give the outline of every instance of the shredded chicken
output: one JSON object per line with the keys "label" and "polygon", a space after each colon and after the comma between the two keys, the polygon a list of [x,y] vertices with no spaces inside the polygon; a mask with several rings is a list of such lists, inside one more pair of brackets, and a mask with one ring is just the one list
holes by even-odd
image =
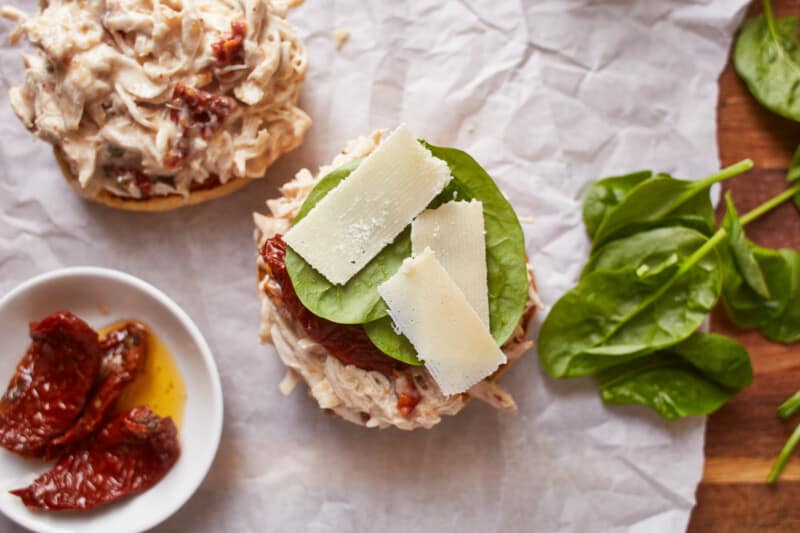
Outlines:
{"label": "shredded chicken", "polygon": [[[533,343],[526,339],[527,325],[539,301],[535,286],[532,267],[528,266],[530,283],[529,296],[524,314],[512,337],[502,348],[509,361],[492,376],[474,386],[464,394],[445,396],[425,367],[411,367],[402,374],[389,376],[342,363],[322,346],[309,338],[300,324],[286,319],[275,306],[280,304],[280,286],[269,274],[259,253],[259,294],[261,301],[261,321],[260,336],[263,343],[273,343],[280,357],[289,370],[280,385],[282,394],[288,394],[302,378],[308,385],[310,393],[322,409],[328,409],[347,420],[360,425],[383,428],[391,426],[406,430],[432,427],[441,421],[442,416],[458,414],[470,398],[477,398],[500,410],[514,411],[517,407],[511,395],[497,385],[496,380],[500,374],[532,347]],[[266,240],[278,233],[285,233],[317,180],[334,169],[372,152],[382,140],[384,131],[377,131],[370,136],[356,138],[327,166],[322,166],[316,176],[306,169],[299,171],[294,179],[281,187],[282,197],[266,201],[270,215],[254,214],[256,242],[260,248]],[[397,401],[410,378],[420,395],[420,400],[409,413],[403,413]]]}
{"label": "shredded chicken", "polygon": [[13,43],[24,37],[37,49],[37,54],[23,54],[26,78],[22,86],[11,89],[10,100],[15,113],[27,128],[57,148],[86,192],[93,196],[104,190],[125,199],[178,194],[186,196],[194,188],[238,178],[259,178],[278,156],[300,144],[311,119],[295,104],[307,69],[305,49],[285,17],[291,1],[278,0],[48,0],[37,15],[30,16],[9,6],[0,10],[0,15],[19,23],[10,35]]}
{"label": "shredded chicken", "polygon": [[335,49],[339,50],[346,44],[350,37],[350,31],[344,28],[338,27],[332,31]]}

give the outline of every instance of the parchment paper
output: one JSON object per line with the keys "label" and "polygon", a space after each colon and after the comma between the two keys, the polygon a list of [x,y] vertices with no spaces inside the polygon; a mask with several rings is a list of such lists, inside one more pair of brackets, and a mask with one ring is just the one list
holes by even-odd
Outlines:
{"label": "parchment paper", "polygon": [[[183,509],[160,528],[164,531],[587,531],[677,531],[685,528],[702,468],[704,418],[667,423],[643,408],[603,407],[592,380],[556,381],[545,377],[531,352],[502,380],[521,407],[517,414],[502,414],[476,402],[432,431],[367,430],[323,415],[301,387],[286,399],[276,389],[284,371],[272,347],[259,345],[251,213],[300,167],[325,164],[349,138],[406,121],[416,134],[437,144],[461,147],[478,159],[507,193],[521,216],[534,215],[538,223],[526,227],[527,242],[545,303],[551,305],[575,280],[589,250],[580,219],[580,197],[592,179],[647,167],[696,178],[718,168],[715,129],[716,81],[746,0],[614,1],[430,1],[328,0],[308,3],[289,15],[308,45],[310,70],[301,101],[315,121],[303,147],[272,168],[268,178],[220,201],[167,214],[141,216],[84,203],[65,185],[46,143],[33,140],[8,107],[7,88],[23,79],[19,50],[0,47],[0,283],[3,294],[31,275],[64,266],[90,264],[120,269],[144,278],[167,292],[194,318],[210,342],[221,372],[226,402],[225,429],[219,455],[205,484]],[[336,26],[350,30],[351,39],[337,52],[331,33]],[[0,21],[0,41],[6,43],[10,24]],[[28,11],[36,10],[34,0],[17,0]],[[15,527],[0,517],[0,530]]]}

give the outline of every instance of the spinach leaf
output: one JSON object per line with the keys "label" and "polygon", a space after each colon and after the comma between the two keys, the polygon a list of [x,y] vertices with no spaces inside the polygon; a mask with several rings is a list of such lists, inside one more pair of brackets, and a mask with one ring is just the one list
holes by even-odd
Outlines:
{"label": "spinach leaf", "polygon": [[719,257],[714,248],[717,241],[707,240],[703,235],[686,228],[676,227],[650,230],[665,239],[668,234],[679,246],[656,251],[643,250],[636,256],[635,244],[641,237],[633,236],[624,250],[618,243],[619,252],[607,251],[605,258],[598,259],[596,264],[607,268],[590,271],[554,305],[541,327],[539,339],[539,354],[544,369],[553,377],[572,377],[588,375],[678,343],[689,337],[701,324],[717,300],[721,289]]}
{"label": "spinach leaf", "polygon": [[[300,301],[314,314],[337,323],[350,324],[360,324],[386,316],[387,310],[385,304],[377,292],[377,287],[397,271],[405,258],[411,255],[410,229],[406,229],[389,245],[380,252],[375,258],[344,285],[333,285],[289,247],[287,247],[286,260],[287,271]],[[299,211],[294,223],[300,220],[326,195],[351,173],[360,164],[361,160],[356,160],[348,164],[334,170],[323,177],[312,190]]]}
{"label": "spinach leaf", "polygon": [[453,177],[451,182],[434,202],[433,208],[454,198],[467,201],[476,199],[482,202],[485,228],[487,267],[491,332],[497,343],[502,345],[510,338],[518,324],[527,302],[529,282],[528,277],[524,233],[512,206],[486,171],[467,153],[453,148],[439,147],[423,142],[433,155],[447,163]]}
{"label": "spinach leaf", "polygon": [[791,281],[786,304],[781,314],[763,326],[762,331],[767,338],[784,343],[791,343],[800,341],[800,255],[796,250],[784,249],[779,251],[788,265]]}
{"label": "spinach leaf", "polygon": [[[759,328],[766,337],[779,342],[791,343],[800,340],[800,253],[790,249],[776,250],[760,247],[745,238],[741,225],[756,218],[777,205],[797,194],[800,185],[795,185],[739,219],[732,203],[728,197],[728,211],[722,225],[730,234],[728,245],[721,247],[720,251],[723,261],[723,303],[729,317],[733,323],[742,328]],[[756,269],[760,272],[767,290],[758,290],[758,282],[753,273]]]}
{"label": "spinach leaf", "polygon": [[647,179],[632,188],[617,205],[608,211],[593,236],[593,250],[614,239],[659,226],[684,225],[693,228],[709,236],[714,232],[714,211],[710,201],[709,190],[713,184],[736,175],[752,168],[752,161],[745,160],[700,180],[679,180],[665,174],[660,174]]}
{"label": "spinach leaf", "polygon": [[304,218],[316,205],[321,200],[342,181],[350,175],[362,162],[364,158],[358,158],[346,164],[331,171],[320,179],[311,191],[310,191],[292,223],[294,225]]}
{"label": "spinach leaf", "polygon": [[657,270],[675,254],[680,260],[692,254],[705,240],[704,236],[691,229],[679,226],[671,227],[658,228],[634,234],[628,237],[611,241],[594,252],[585,266],[582,273],[582,277],[596,270],[616,270],[631,265],[635,267],[641,275]]}
{"label": "spinach leaf", "polygon": [[419,360],[416,350],[407,338],[395,329],[391,318],[387,316],[376,321],[365,323],[363,327],[369,338],[376,347],[386,354],[396,359],[412,365],[421,365],[424,363]]}
{"label": "spinach leaf", "polygon": [[703,233],[709,235],[713,232],[714,222],[714,214],[708,191],[712,183],[705,181],[679,180],[664,174],[659,174],[639,184],[615,207],[611,209],[596,231],[593,241],[593,246],[599,246],[626,233],[641,231],[643,224],[656,224],[671,225],[680,224],[681,220],[688,221],[690,226],[701,229]]}
{"label": "spinach leaf", "polygon": [[591,185],[584,196],[583,205],[583,220],[588,234],[591,239],[609,211],[621,202],[626,195],[638,184],[653,176],[653,171],[645,170],[619,176],[608,177],[598,181]]}
{"label": "spinach leaf", "polygon": [[694,368],[679,357],[668,353],[658,353],[609,370],[598,377],[601,398],[608,404],[642,404],[650,407],[667,419],[676,419],[687,416],[704,415],[714,412],[728,400],[734,392],[706,379]]}
{"label": "spinach leaf", "polygon": [[734,66],[740,76],[746,83],[753,96],[766,108],[789,119],[800,121],[800,52],[797,36],[798,21],[796,17],[773,18],[770,0],[764,0],[765,13],[744,21],[735,46],[733,57]]}
{"label": "spinach leaf", "polygon": [[[518,324],[528,299],[528,280],[524,236],[521,226],[511,205],[488,174],[471,156],[460,150],[435,146],[422,141],[434,156],[448,163],[453,178],[446,188],[428,206],[434,208],[448,201],[476,199],[482,201],[485,228],[487,269],[491,334],[500,346],[510,338]],[[412,354],[416,360],[416,353],[410,343],[393,329],[391,320],[387,318],[365,325],[366,332],[375,345],[389,355],[401,360],[408,360]]]}
{"label": "spinach leaf", "polygon": [[763,275],[771,296],[765,299],[758,294],[747,284],[737,268],[728,246],[723,246],[719,249],[722,258],[723,280],[722,302],[729,318],[739,328],[758,328],[764,326],[779,317],[787,306],[792,286],[792,271],[786,255],[778,251],[760,247],[748,241],[748,246]]}
{"label": "spinach leaf", "polygon": [[688,362],[710,379],[723,386],[735,389],[742,389],[750,385],[753,379],[753,372],[749,355],[745,347],[736,340],[720,335],[712,333],[696,332],[685,341],[666,350],[677,355]]}
{"label": "spinach leaf", "polygon": [[675,419],[687,416],[710,414],[719,408],[736,392],[752,383],[752,369],[747,351],[741,344],[731,339],[717,335],[697,332],[683,342],[667,349],[603,371],[597,376],[602,399],[608,404],[641,404],[649,406],[665,418]]}
{"label": "spinach leaf", "polygon": [[746,238],[744,231],[730,193],[729,191],[725,197],[727,212],[722,225],[728,232],[727,247],[738,271],[747,285],[758,295],[765,299],[770,299],[770,292],[762,271],[754,256],[750,243]]}

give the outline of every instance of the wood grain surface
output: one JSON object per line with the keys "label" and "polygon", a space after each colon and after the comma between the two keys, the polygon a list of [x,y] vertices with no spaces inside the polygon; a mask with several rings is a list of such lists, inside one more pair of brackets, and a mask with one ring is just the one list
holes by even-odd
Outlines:
{"label": "wood grain surface", "polygon": [[[775,458],[800,417],[784,423],[775,414],[777,406],[800,387],[800,345],[788,346],[768,341],[757,332],[737,330],[718,308],[712,316],[712,330],[736,338],[749,349],[755,372],[754,383],[709,418],[706,436],[706,462],[702,481],[697,491],[698,502],[690,520],[689,531],[693,533],[738,531],[800,531],[800,453],[792,458],[777,486],[767,486],[765,480]],[[792,154],[800,142],[800,124],[780,117],[761,107],[749,93],[729,62],[719,81],[718,124],[718,140],[722,166],[750,157],[755,161],[755,170],[726,184],[724,188],[731,190],[739,211],[743,213],[786,189],[785,176]],[[789,202],[746,227],[749,237],[763,246],[800,248],[800,214]],[[776,16],[800,15],[800,0],[772,0]],[[748,16],[761,11],[761,0],[755,0],[748,10]]]}

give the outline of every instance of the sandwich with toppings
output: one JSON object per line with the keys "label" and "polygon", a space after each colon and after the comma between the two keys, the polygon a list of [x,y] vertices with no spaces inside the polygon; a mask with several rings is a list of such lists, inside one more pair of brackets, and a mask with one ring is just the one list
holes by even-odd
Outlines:
{"label": "sandwich with toppings", "polygon": [[67,182],[83,197],[117,208],[139,211],[162,211],[223,196],[264,175],[267,168],[282,154],[299,146],[312,121],[296,104],[307,68],[305,48],[285,16],[292,0],[164,0],[156,3],[139,0],[44,0],[39,13],[30,17],[16,8],[4,7],[0,14],[18,24],[11,34],[12,44],[24,37],[37,49],[35,53],[22,55],[26,73],[24,83],[10,91],[10,103],[20,120],[32,132],[52,145]]}
{"label": "sandwich with toppings", "polygon": [[269,215],[255,214],[262,342],[271,342],[288,370],[279,388],[286,395],[302,380],[321,408],[366,427],[431,428],[446,415],[455,415],[474,397],[504,411],[517,409],[512,396],[498,386],[497,379],[533,345],[526,333],[538,301],[532,269],[527,261],[523,231],[513,208],[484,169],[466,153],[416,140],[404,125],[388,135],[380,131],[350,142],[330,165],[322,167],[316,175],[305,169],[281,188],[282,196],[268,201]]}

